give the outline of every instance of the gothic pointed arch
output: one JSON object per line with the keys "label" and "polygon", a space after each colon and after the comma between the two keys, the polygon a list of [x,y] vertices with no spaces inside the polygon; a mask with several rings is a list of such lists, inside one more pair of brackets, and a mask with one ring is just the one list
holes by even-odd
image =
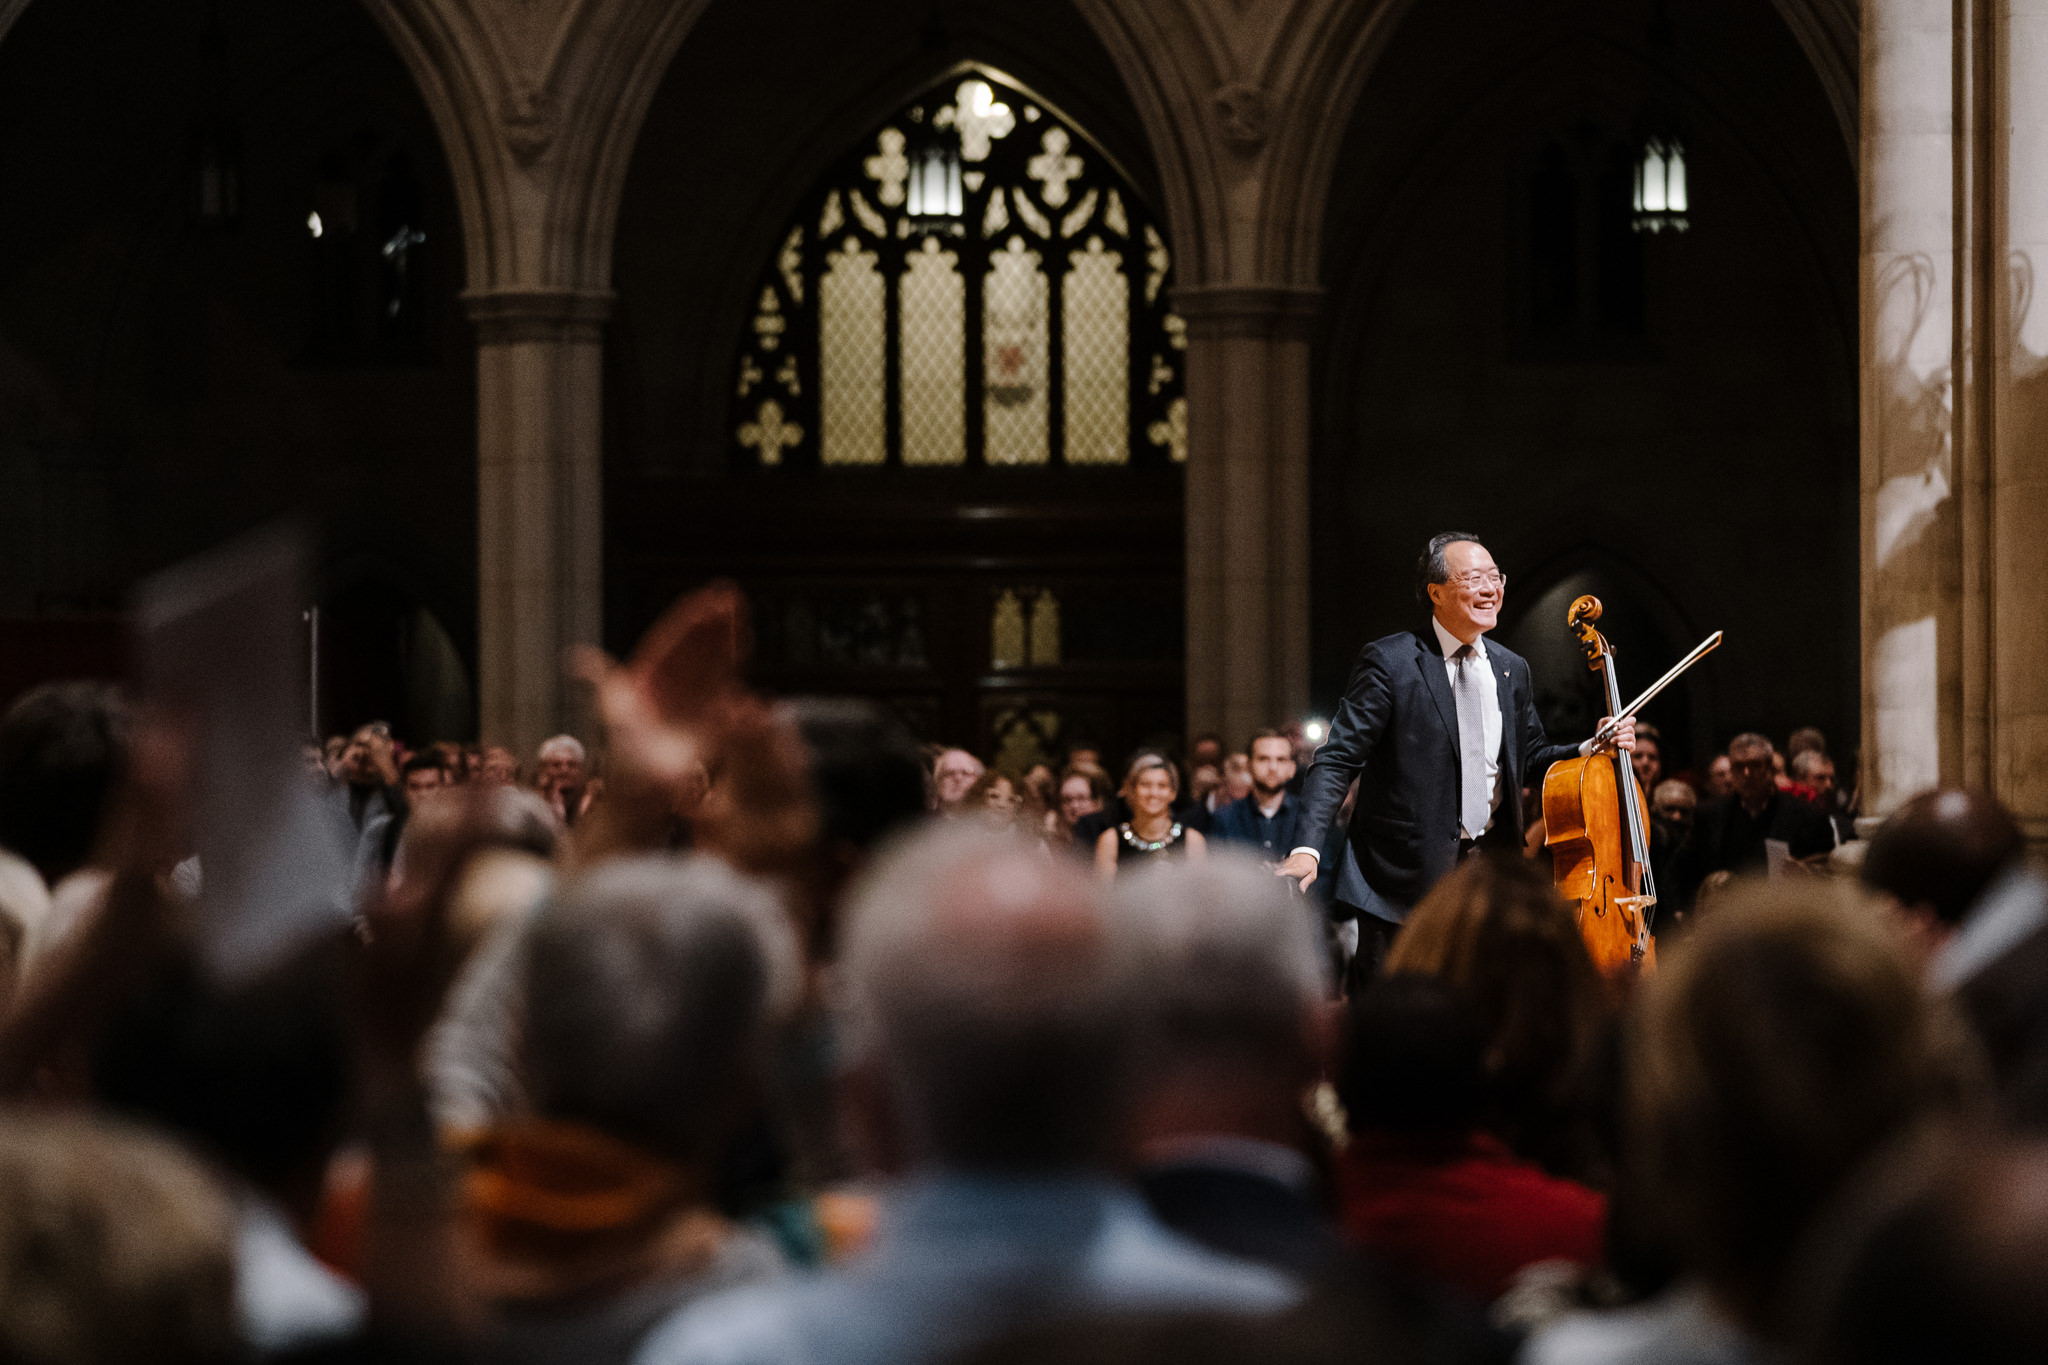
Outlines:
{"label": "gothic pointed arch", "polygon": [[760,469],[1112,466],[1175,463],[1186,458],[1185,325],[1169,308],[1173,253],[1138,188],[1104,148],[1046,99],[990,66],[963,62],[856,137],[803,196],[759,272],[733,364],[731,454],[738,467]]}

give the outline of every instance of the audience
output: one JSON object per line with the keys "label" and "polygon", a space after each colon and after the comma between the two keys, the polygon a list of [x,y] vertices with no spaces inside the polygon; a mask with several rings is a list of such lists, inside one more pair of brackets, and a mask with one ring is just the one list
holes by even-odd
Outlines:
{"label": "audience", "polygon": [[1607,1202],[1591,1188],[1553,1176],[1515,1155],[1482,1124],[1488,1101],[1482,1058],[1486,1040],[1477,1014],[1439,977],[1399,973],[1370,983],[1352,1002],[1348,1057],[1340,1087],[1352,1138],[1342,1157],[1342,1216],[1347,1233],[1389,1261],[1488,1303],[1503,1295],[1526,1266],[1566,1261],[1581,1274],[1600,1262]]}
{"label": "audience", "polygon": [[133,1121],[150,1122],[182,1138],[221,1172],[235,1206],[236,1304],[243,1340],[261,1355],[306,1348],[350,1336],[364,1325],[366,1305],[361,1291],[314,1258],[309,1246],[320,1213],[326,1174],[345,1135],[350,1065],[339,944],[329,939],[244,984],[228,985],[210,978],[187,943],[164,952],[118,997],[110,999],[89,1058],[89,1089],[100,1105]]}
{"label": "audience", "polygon": [[99,683],[61,683],[36,688],[18,699],[0,720],[0,845],[27,861],[50,889],[88,863],[120,768],[127,712],[116,689]]}
{"label": "audience", "polygon": [[126,755],[127,709],[117,689],[99,683],[60,683],[38,687],[20,697],[0,720],[0,947],[6,951],[0,969],[0,996],[11,993],[17,970],[45,952],[104,888],[105,874],[93,867],[94,853]]}
{"label": "audience", "polygon": [[1646,979],[1630,1039],[1627,1153],[1654,1223],[1678,1257],[1684,1278],[1656,1300],[1612,1314],[1569,1318],[1536,1337],[1524,1358],[1532,1365],[1594,1361],[1690,1363],[1764,1359],[1792,1344],[1803,1304],[1794,1260],[1832,1200],[1849,1188],[1860,1168],[1923,1121],[1954,1112],[1967,1100],[1967,1069],[1937,1006],[1920,993],[1915,974],[1892,936],[1843,889],[1796,881],[1752,887],[1729,897],[1657,974]]}
{"label": "audience", "polygon": [[1026,820],[1027,810],[1015,782],[1000,770],[988,769],[973,782],[960,802],[960,811],[976,815],[991,828],[1002,830],[1013,829],[1023,820],[1028,827],[1035,826],[1035,820]]}
{"label": "audience", "polygon": [[1663,774],[1662,748],[1663,742],[1661,733],[1653,724],[1637,721],[1635,747],[1630,758],[1638,785],[1647,797],[1662,782]]}
{"label": "audience", "polygon": [[408,807],[412,809],[431,797],[432,793],[454,785],[459,781],[447,768],[444,755],[431,748],[409,756],[401,766],[402,792]]}
{"label": "audience", "polygon": [[1121,913],[1149,926],[1159,943],[1145,975],[1147,1048],[1137,1080],[1130,1139],[1141,1185],[1156,1214],[1171,1227],[1211,1248],[1315,1280],[1345,1270],[1341,1240],[1321,1209],[1315,1143],[1301,1107],[1332,1056],[1325,1005],[1332,988],[1316,916],[1289,895],[1264,865],[1243,853],[1223,852],[1202,864],[1155,863],[1117,885]]}
{"label": "audience", "polygon": [[985,767],[973,754],[959,748],[944,748],[937,753],[931,771],[933,809],[942,816],[952,816],[961,813],[970,790],[985,772]]}
{"label": "audience", "polygon": [[477,776],[480,781],[490,785],[513,786],[518,784],[520,777],[517,756],[508,748],[491,744],[480,751]]}
{"label": "audience", "polygon": [[925,751],[872,702],[761,699],[746,686],[744,600],[718,586],[679,602],[624,663],[579,651],[597,727],[543,744],[526,788],[513,750],[399,734],[373,720],[309,754],[304,778],[361,867],[354,920],[292,928],[291,947],[230,972],[214,961],[190,739],[103,684],[39,688],[0,720],[0,1358],[30,1362],[297,1360],[620,1362],[1117,1360],[1502,1361],[1526,1328],[1530,1362],[2010,1360],[2041,1357],[2042,1124],[2048,1123],[2048,889],[2010,815],[1981,793],[1928,792],[1861,843],[1819,732],[1793,732],[1782,786],[1764,736],[1740,735],[1704,780],[1646,724],[1637,752],[1667,930],[1702,868],[1714,899],[1653,973],[1602,980],[1542,859],[1470,859],[1420,904],[1377,965],[1354,963],[1345,1004],[1322,909],[1270,875],[1290,846],[1307,721],[1259,732],[1239,756],[1209,733],[1138,750],[1115,794],[1095,743],[1076,740],[1065,768],[993,771],[963,748]]}
{"label": "audience", "polygon": [[230,1204],[199,1163],[159,1137],[80,1117],[33,1116],[17,1113],[0,1121],[0,1355],[11,1365],[221,1365],[236,1358],[234,1217]]}
{"label": "audience", "polygon": [[1726,752],[1714,757],[1709,764],[1702,793],[1703,799],[1724,799],[1732,796],[1735,790],[1732,759]]}
{"label": "audience", "polygon": [[1777,872],[1787,861],[1809,859],[1830,852],[1836,841],[1828,819],[1805,800],[1779,789],[1772,761],[1776,752],[1769,738],[1749,732],[1731,741],[1728,754],[1735,791],[1729,796],[1708,801],[1700,806],[1690,847],[1679,865],[1680,892],[1684,896],[1714,872],[1750,873]]}
{"label": "audience", "polygon": [[2040,1360],[2048,1334],[2048,1148],[1975,1132],[1958,1132],[1919,1143],[1870,1173],[1815,1252],[1805,1356],[1815,1365],[2020,1365]]}
{"label": "audience", "polygon": [[589,788],[586,747],[572,735],[562,734],[549,738],[540,745],[537,755],[537,791],[550,803],[564,827],[573,826],[588,806]]}
{"label": "audience", "polygon": [[1294,848],[1299,799],[1288,790],[1295,772],[1292,744],[1283,732],[1268,729],[1255,734],[1249,743],[1251,792],[1217,810],[1207,836],[1220,844],[1239,844],[1257,850],[1267,861],[1278,864]]}
{"label": "audience", "polygon": [[1415,907],[1384,961],[1387,974],[1418,973],[1439,978],[1474,1009],[1484,1042],[1481,1122],[1519,1156],[1538,1162],[1554,1174],[1603,1186],[1611,1176],[1612,1156],[1599,1134],[1601,1064],[1612,1025],[1606,989],[1585,948],[1571,908],[1558,897],[1544,863],[1493,855],[1468,859]]}
{"label": "audience", "polygon": [[1098,835],[1095,846],[1095,866],[1103,878],[1114,878],[1123,867],[1160,859],[1201,858],[1205,850],[1205,835],[1189,827],[1173,812],[1178,790],[1178,774],[1173,764],[1157,751],[1140,751],[1129,767],[1120,794],[1129,816]]}
{"label": "audience", "polygon": [[1871,841],[1861,868],[1862,882],[1888,906],[1914,959],[1932,990],[1949,994],[1982,1046],[2008,1119],[2032,1129],[2048,1124],[2048,882],[2025,856],[2021,831],[2009,812],[1984,793],[1942,789],[1916,797],[1889,816]]}
{"label": "audience", "polygon": [[1800,749],[1792,758],[1792,781],[1813,794],[1807,799],[1820,808],[1833,832],[1837,845],[1855,839],[1855,823],[1841,804],[1841,792],[1835,788],[1835,760],[1819,749]]}
{"label": "audience", "polygon": [[1693,787],[1682,781],[1671,779],[1660,782],[1649,792],[1651,821],[1650,841],[1652,869],[1661,900],[1653,913],[1651,926],[1654,934],[1663,934],[1679,923],[1687,908],[1680,869],[1689,851],[1700,798]]}
{"label": "audience", "polygon": [[1157,938],[1142,921],[1113,913],[1083,870],[989,831],[943,830],[902,843],[874,865],[851,904],[841,964],[849,1109],[873,1164],[898,1173],[872,1244],[845,1268],[708,1300],[658,1327],[637,1358],[644,1365],[762,1362],[934,1362],[1012,1330],[1089,1313],[1213,1309],[1266,1313],[1289,1306],[1296,1294],[1286,1277],[1202,1250],[1166,1231],[1112,1175],[1139,1062],[1137,1028]]}
{"label": "audience", "polygon": [[1051,843],[1082,847],[1092,855],[1097,828],[1092,835],[1084,830],[1084,823],[1101,814],[1112,799],[1112,782],[1107,772],[1096,766],[1069,766],[1061,777],[1058,787],[1058,807],[1048,820],[1049,839]]}
{"label": "audience", "polygon": [[1210,798],[1212,812],[1231,802],[1242,800],[1251,793],[1254,783],[1251,768],[1251,759],[1248,753],[1238,752],[1226,756],[1222,770],[1222,785]]}
{"label": "audience", "polygon": [[722,1289],[781,1277],[784,1261],[767,1236],[734,1225],[716,1206],[720,1158],[755,1116],[772,1020],[792,1008],[800,988],[795,940],[775,896],[711,859],[623,858],[582,878],[539,912],[525,937],[519,1057],[529,1109],[464,1141],[463,1217],[466,1242],[479,1270],[480,1291],[495,1309],[483,1359],[544,1365],[625,1365],[649,1328],[685,1304]]}

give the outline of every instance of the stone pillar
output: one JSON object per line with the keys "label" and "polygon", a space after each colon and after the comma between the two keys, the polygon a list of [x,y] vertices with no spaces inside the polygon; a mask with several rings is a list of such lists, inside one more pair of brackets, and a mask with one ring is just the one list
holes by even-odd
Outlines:
{"label": "stone pillar", "polygon": [[1861,370],[1862,630],[1864,673],[1862,784],[1865,814],[1882,815],[1921,789],[1963,777],[1963,589],[1960,511],[1951,383],[1961,340],[1954,288],[1959,194],[1953,97],[1958,56],[1952,6],[1943,0],[1868,0],[1864,7],[1861,136],[1862,225]]}
{"label": "stone pillar", "polygon": [[2039,544],[2048,509],[2048,318],[2035,304],[2036,264],[2048,261],[2048,0],[1867,0],[1863,33],[1863,617],[1865,660],[1865,808],[1878,816],[1935,783],[1987,788],[2011,806],[2034,842],[2048,841],[2048,559]]}
{"label": "stone pillar", "polygon": [[563,654],[571,644],[600,642],[602,615],[602,325],[612,308],[611,294],[560,290],[470,291],[463,299],[478,329],[479,507],[479,720],[482,741],[508,745],[528,761],[540,740],[555,732],[584,728],[564,679]]}
{"label": "stone pillar", "polygon": [[1309,325],[1321,300],[1321,291],[1296,287],[1188,286],[1174,292],[1175,309],[1188,321],[1186,380],[1189,409],[1189,448],[1185,488],[1187,721],[1191,733],[1214,728],[1234,745],[1254,730],[1300,716],[1309,703]]}
{"label": "stone pillar", "polygon": [[1991,788],[2014,810],[2033,843],[2048,841],[2048,549],[2042,542],[2048,523],[2048,303],[2040,295],[2048,273],[2048,0],[1999,0],[1992,49],[1996,87],[1987,103],[1989,131],[1996,132],[1988,198],[1993,229],[1984,266],[1993,355],[1990,400],[1991,494],[1988,544],[1992,722],[1989,738]]}

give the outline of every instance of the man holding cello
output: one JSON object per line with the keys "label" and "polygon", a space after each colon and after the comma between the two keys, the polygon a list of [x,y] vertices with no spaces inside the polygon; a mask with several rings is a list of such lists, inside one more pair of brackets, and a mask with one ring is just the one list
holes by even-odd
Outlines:
{"label": "man holding cello", "polygon": [[[1550,743],[1535,708],[1529,664],[1522,657],[1482,637],[1497,625],[1507,580],[1476,536],[1451,531],[1432,538],[1418,565],[1418,592],[1433,608],[1426,626],[1375,640],[1362,650],[1323,744],[1305,778],[1294,849],[1277,870],[1306,889],[1321,875],[1334,875],[1337,915],[1359,917],[1358,971],[1373,971],[1409,909],[1465,856],[1479,848],[1519,853],[1526,824],[1521,793],[1527,774],[1539,780],[1554,762],[1634,746],[1634,723],[1623,718],[1601,740],[1561,746]],[[1354,778],[1360,788],[1337,868],[1321,870],[1318,852]]]}

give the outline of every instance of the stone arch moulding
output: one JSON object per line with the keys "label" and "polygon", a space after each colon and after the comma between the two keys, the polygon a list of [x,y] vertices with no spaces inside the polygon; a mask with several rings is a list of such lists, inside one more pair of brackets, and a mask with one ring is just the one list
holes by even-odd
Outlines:
{"label": "stone arch moulding", "polygon": [[1842,133],[1846,153],[1852,160],[1857,156],[1859,132],[1860,7],[1856,0],[1774,0],[1774,4],[1812,65]]}
{"label": "stone arch moulding", "polygon": [[593,322],[608,312],[611,250],[625,174],[646,110],[672,57],[708,0],[577,0],[552,12],[498,0],[363,0],[408,66],[441,132],[464,215],[470,293],[506,295],[503,311],[518,314],[521,293],[587,294]]}
{"label": "stone arch moulding", "polygon": [[1412,0],[1298,0],[1282,5],[1239,6],[1191,0],[1074,0],[1118,66],[1152,141],[1185,288],[1230,284],[1312,288],[1318,275],[1322,200],[1350,110],[1379,51]]}

